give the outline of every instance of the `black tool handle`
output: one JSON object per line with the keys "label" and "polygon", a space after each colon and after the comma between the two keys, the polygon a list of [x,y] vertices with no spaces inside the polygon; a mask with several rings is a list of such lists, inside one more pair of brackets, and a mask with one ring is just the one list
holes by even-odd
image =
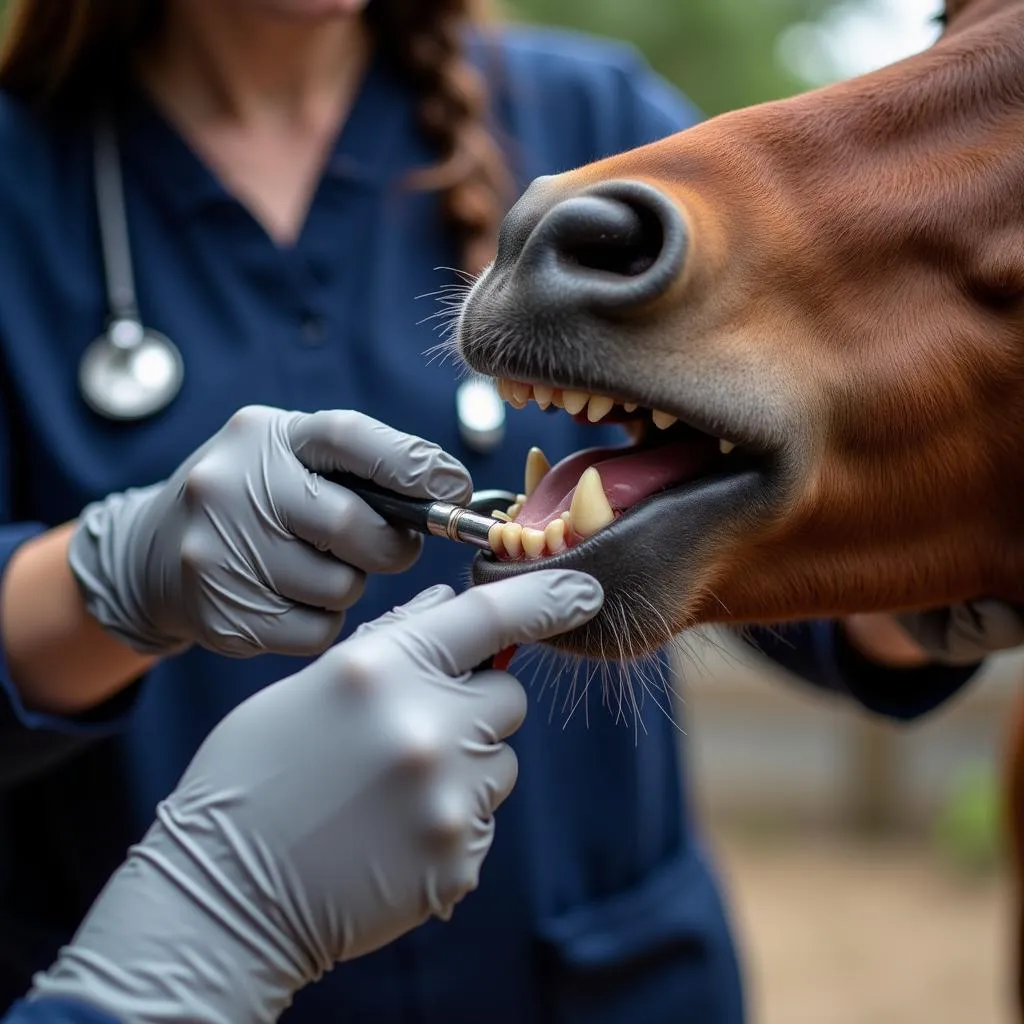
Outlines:
{"label": "black tool handle", "polygon": [[327,480],[340,485],[354,492],[390,524],[409,527],[421,533],[428,533],[428,510],[436,501],[429,499],[416,499],[397,494],[354,474],[343,472],[323,474]]}

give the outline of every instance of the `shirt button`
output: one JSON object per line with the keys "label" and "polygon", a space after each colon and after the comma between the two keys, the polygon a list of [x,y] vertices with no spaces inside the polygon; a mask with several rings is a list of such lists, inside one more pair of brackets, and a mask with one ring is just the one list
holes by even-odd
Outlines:
{"label": "shirt button", "polygon": [[301,324],[301,335],[304,346],[315,347],[323,344],[326,336],[326,324],[323,317],[311,313],[303,316]]}

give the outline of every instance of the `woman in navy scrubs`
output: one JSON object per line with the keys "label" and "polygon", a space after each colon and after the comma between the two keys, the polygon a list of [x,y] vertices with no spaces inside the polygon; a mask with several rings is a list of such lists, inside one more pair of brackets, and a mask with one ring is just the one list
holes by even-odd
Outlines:
{"label": "woman in navy scrubs", "polygon": [[[487,259],[502,212],[527,181],[662,137],[696,121],[695,110],[622,46],[563,34],[508,28],[491,44],[469,29],[467,0],[100,0],[64,5],[22,0],[0,69],[0,357],[3,361],[0,571],[26,542],[104,495],[162,480],[238,409],[252,402],[283,409],[352,408],[438,443],[466,464],[477,487],[517,488],[524,453],[538,443],[553,461],[582,446],[614,442],[614,433],[530,409],[511,416],[505,441],[486,455],[467,449],[457,429],[452,369],[423,357],[436,338],[422,321],[434,310],[419,297],[456,280],[436,267],[478,267]],[[450,923],[431,922],[383,950],[342,966],[301,994],[284,1021],[613,1024],[676,1022],[735,1024],[743,1019],[740,977],[723,905],[680,785],[676,727],[649,705],[642,740],[599,707],[564,722],[535,712],[514,739],[522,769],[477,891]],[[75,714],[39,716],[26,711],[8,664],[1,675],[3,745],[22,752],[21,765],[5,776],[0,815],[0,1007],[26,991],[33,971],[50,964],[213,725],[245,698],[297,668],[293,657],[231,660],[194,646],[149,668],[142,678]],[[120,144],[137,291],[144,321],[176,342],[185,359],[185,385],[170,407],[140,422],[111,422],[92,412],[75,389],[78,360],[105,325],[106,305],[93,193],[91,112],[108,96]],[[796,626],[772,654],[819,686],[849,694],[881,712],[905,718],[926,711],[961,686],[974,668],[880,667],[833,622]],[[437,541],[404,576],[371,578],[345,632],[434,583],[463,584],[467,557]],[[436,166],[428,188],[408,188],[410,173]]]}

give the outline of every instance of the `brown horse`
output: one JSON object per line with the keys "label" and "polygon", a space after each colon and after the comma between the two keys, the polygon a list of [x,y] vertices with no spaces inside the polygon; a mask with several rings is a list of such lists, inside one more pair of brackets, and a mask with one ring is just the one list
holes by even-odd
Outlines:
{"label": "brown horse", "polygon": [[558,642],[565,649],[612,658],[645,651],[685,628],[704,623],[774,623],[790,619],[937,606],[981,595],[1024,599],[1024,0],[949,0],[944,34],[933,48],[877,72],[792,98],[731,112],[655,144],[535,182],[506,218],[495,261],[474,284],[460,316],[456,341],[472,368],[497,377],[511,403],[555,404],[584,421],[626,421],[636,443],[627,449],[582,451],[550,469],[540,452],[530,455],[525,496],[509,511],[512,522],[492,530],[493,556],[479,557],[473,573],[480,583],[542,566],[574,567],[594,573],[606,587],[606,608],[594,622]]}

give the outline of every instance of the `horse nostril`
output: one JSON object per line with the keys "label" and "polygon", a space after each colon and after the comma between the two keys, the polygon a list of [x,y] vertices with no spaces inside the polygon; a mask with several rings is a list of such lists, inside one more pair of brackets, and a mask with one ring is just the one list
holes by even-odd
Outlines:
{"label": "horse nostril", "polygon": [[524,245],[520,268],[534,278],[534,284],[545,292],[545,300],[560,305],[581,305],[602,313],[624,312],[651,301],[667,291],[683,267],[687,239],[684,219],[673,203],[658,190],[637,182],[610,182],[557,204],[544,215]]}
{"label": "horse nostril", "polygon": [[561,206],[554,214],[557,228],[553,233],[552,242],[558,256],[564,264],[626,277],[638,276],[654,264],[662,248],[663,234],[658,218],[647,210],[641,210],[615,200],[597,196],[588,196],[571,200]]}

